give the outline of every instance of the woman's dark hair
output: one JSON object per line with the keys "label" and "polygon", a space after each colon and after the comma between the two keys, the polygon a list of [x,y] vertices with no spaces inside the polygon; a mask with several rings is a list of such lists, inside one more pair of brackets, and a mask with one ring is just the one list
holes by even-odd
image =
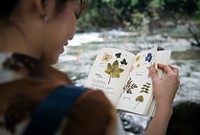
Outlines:
{"label": "woman's dark hair", "polygon": [[[88,3],[89,0],[80,0],[80,11],[78,17],[80,17],[84,12],[87,7]],[[74,1],[72,0],[57,0],[57,10],[59,13],[60,9],[61,11],[64,6],[64,3],[67,1]],[[44,1],[45,1],[46,0],[44,0]]]}
{"label": "woman's dark hair", "polygon": [[19,1],[20,0],[0,0],[0,20],[3,20],[9,18],[12,12],[17,5]]}
{"label": "woman's dark hair", "polygon": [[[0,20],[7,20],[11,15],[13,11],[19,2],[21,0],[0,0]],[[70,1],[68,0],[58,0],[56,1],[57,3],[57,9],[58,11],[62,10],[62,9],[67,1]],[[88,3],[88,0],[80,0],[81,3],[80,8],[81,9],[79,15],[80,16],[82,14],[86,7]],[[41,1],[44,3],[45,1],[46,0]],[[72,1],[74,0],[70,0]]]}

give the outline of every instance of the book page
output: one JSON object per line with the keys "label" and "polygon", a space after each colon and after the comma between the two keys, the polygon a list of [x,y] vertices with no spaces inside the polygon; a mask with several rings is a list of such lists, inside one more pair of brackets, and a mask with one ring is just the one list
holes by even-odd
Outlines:
{"label": "book page", "polygon": [[136,55],[133,66],[132,65],[132,70],[130,73],[130,75],[127,80],[124,87],[123,88],[123,93],[121,97],[117,106],[117,109],[139,114],[146,115],[149,107],[153,98],[152,91],[152,80],[149,74],[150,65],[151,66],[155,66],[156,68],[156,63],[157,47],[155,47],[149,50],[145,51],[144,51]]}
{"label": "book page", "polygon": [[[157,54],[156,63],[164,64],[168,65],[170,63],[171,51],[172,50],[165,50],[163,51],[158,51]],[[153,99],[149,108],[148,113],[147,111],[147,116],[153,117],[155,113],[156,107],[156,103],[155,99]],[[165,74],[162,70],[158,69],[158,74],[159,78],[162,78],[166,75]]]}
{"label": "book page", "polygon": [[125,81],[126,81],[135,57],[135,55],[127,51],[111,48],[103,48],[97,56],[91,69],[85,84],[85,87],[102,90],[105,94],[110,100],[113,104],[115,107],[117,104],[119,99],[122,92]]}

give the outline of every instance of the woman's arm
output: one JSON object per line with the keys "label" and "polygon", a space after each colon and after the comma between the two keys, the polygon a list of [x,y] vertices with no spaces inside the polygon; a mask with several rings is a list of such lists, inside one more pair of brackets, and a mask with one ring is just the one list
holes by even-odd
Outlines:
{"label": "woman's arm", "polygon": [[180,83],[179,78],[178,69],[172,66],[158,64],[158,67],[166,72],[166,76],[160,80],[155,69],[151,69],[151,73],[153,84],[153,95],[155,96],[156,102],[156,107],[157,107],[155,115],[150,124],[145,134],[146,135],[165,135],[168,125],[169,121],[173,111],[172,110],[172,106],[173,100],[175,96],[177,90]]}

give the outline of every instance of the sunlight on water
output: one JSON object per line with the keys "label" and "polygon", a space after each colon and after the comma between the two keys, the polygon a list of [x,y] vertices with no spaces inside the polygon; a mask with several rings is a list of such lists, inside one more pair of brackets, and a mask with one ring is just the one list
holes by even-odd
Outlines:
{"label": "sunlight on water", "polygon": [[70,46],[80,46],[80,45],[92,42],[103,42],[104,41],[103,38],[101,38],[99,33],[93,33],[95,32],[91,33],[88,33],[76,34],[73,39],[74,40],[70,40],[69,43]]}

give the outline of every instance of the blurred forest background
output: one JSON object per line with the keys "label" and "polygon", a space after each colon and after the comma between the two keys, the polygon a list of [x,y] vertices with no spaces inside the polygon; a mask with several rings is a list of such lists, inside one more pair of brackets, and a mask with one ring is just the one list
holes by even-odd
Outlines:
{"label": "blurred forest background", "polygon": [[187,31],[197,40],[197,44],[200,44],[198,39],[199,35],[200,27],[200,0],[90,0],[90,4],[84,17],[80,19],[79,24],[79,32],[97,31],[101,31],[104,29],[108,30],[111,29],[120,29],[130,31],[136,31],[141,33],[139,34],[153,34],[156,29],[163,28],[168,28],[177,27],[178,25],[182,25],[187,26]]}

